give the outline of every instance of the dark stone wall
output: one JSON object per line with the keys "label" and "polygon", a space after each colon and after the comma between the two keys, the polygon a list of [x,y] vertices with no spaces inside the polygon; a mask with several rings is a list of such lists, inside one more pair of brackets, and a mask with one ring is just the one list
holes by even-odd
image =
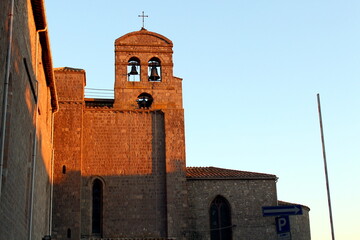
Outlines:
{"label": "dark stone wall", "polygon": [[[10,68],[10,75],[8,87],[7,105],[4,156],[1,194],[0,203],[0,216],[1,222],[0,227],[1,239],[27,239],[30,233],[33,239],[40,239],[45,235],[49,234],[50,202],[51,186],[50,188],[52,157],[52,115],[51,96],[44,69],[43,54],[46,54],[38,37],[34,15],[32,1],[15,1],[14,16]],[[9,46],[8,37],[10,33],[9,23],[10,19],[10,1],[0,1],[0,71],[1,75],[0,82],[0,115],[2,113],[7,51]],[[38,7],[43,4],[42,1],[35,1]],[[37,146],[34,151],[35,141]],[[38,92],[35,90],[38,85]],[[38,100],[38,106],[35,105]]]}
{"label": "dark stone wall", "polygon": [[300,215],[290,216],[290,224],[292,240],[310,240],[311,238],[310,224],[309,213],[310,209],[306,206],[302,206],[303,214],[304,215]]}
{"label": "dark stone wall", "polygon": [[210,239],[210,221],[209,210],[211,202],[219,195],[225,198],[230,203],[233,228],[233,239],[271,240],[276,239],[276,231],[273,219],[262,217],[262,206],[272,206],[277,205],[276,184],[274,180],[187,180],[189,208],[190,216],[189,235],[196,239],[203,240]]}

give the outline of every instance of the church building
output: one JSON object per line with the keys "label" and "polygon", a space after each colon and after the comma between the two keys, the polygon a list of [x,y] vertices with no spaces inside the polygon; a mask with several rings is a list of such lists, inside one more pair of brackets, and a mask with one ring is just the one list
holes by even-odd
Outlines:
{"label": "church building", "polygon": [[[277,200],[276,182],[278,178],[274,175],[211,167],[186,167],[185,152],[184,113],[182,95],[182,79],[173,75],[173,42],[166,37],[142,28],[141,30],[129,33],[115,40],[115,72],[114,99],[94,99],[84,98],[84,88],[86,84],[86,75],[85,70],[66,67],[54,69],[56,87],[59,109],[54,118],[54,183],[52,222],[52,239],[150,239],[154,240],[181,239],[237,240],[241,239],[264,240],[272,240],[278,237],[274,217],[263,217],[262,206],[276,206],[289,204]],[[290,217],[292,229],[291,236],[293,240],[310,240],[309,208],[302,206],[303,215]]]}
{"label": "church building", "polygon": [[[126,34],[115,40],[115,74],[114,95],[113,99],[85,98],[86,70],[65,67],[53,68],[44,0],[0,0],[0,80],[0,112],[1,116],[0,141],[0,240],[37,239],[80,240],[275,240],[310,240],[309,207],[278,201],[276,185],[278,179],[276,175],[212,167],[187,167],[185,153],[184,114],[182,95],[182,79],[173,75],[173,44],[171,40],[159,34],[144,29]],[[295,205],[301,209],[303,215],[291,215],[280,221],[274,216],[264,216],[264,206],[280,208]],[[289,230],[289,221],[291,225],[291,232],[282,233],[284,229]]]}

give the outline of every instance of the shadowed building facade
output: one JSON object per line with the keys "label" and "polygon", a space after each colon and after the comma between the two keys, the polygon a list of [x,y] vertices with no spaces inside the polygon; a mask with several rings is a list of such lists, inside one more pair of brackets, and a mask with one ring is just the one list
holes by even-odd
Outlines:
{"label": "shadowed building facade", "polygon": [[0,113],[1,117],[0,142],[0,240],[25,239],[40,239],[51,232],[51,198],[52,186],[51,181],[53,158],[52,129],[54,112],[58,109],[54,79],[52,61],[43,0],[20,0],[16,1],[0,0]]}

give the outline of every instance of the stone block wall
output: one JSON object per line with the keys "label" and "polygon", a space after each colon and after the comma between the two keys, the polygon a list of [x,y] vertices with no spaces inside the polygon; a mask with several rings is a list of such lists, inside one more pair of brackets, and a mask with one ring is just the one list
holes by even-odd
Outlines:
{"label": "stone block wall", "polygon": [[276,232],[274,220],[262,216],[262,206],[273,206],[277,205],[276,185],[274,180],[187,180],[190,218],[190,223],[188,229],[189,239],[198,240],[205,240],[210,239],[210,222],[209,209],[212,201],[219,195],[225,198],[229,202],[231,209],[232,229],[233,239],[240,240],[245,240],[249,239],[256,240],[271,240],[276,239]]}
{"label": "stone block wall", "polygon": [[166,175],[165,162],[165,148],[164,115],[161,111],[127,111],[102,109],[86,109],[84,117],[84,153],[82,165],[83,189],[83,204],[82,221],[84,222],[82,235],[91,235],[91,190],[94,179],[98,178],[104,183],[103,202],[103,236],[108,238],[123,237],[165,237],[167,233],[167,219],[165,179]]}
{"label": "stone block wall", "polygon": [[[1,239],[27,239],[30,235],[34,239],[40,239],[45,235],[49,234],[50,204],[51,186],[50,188],[52,159],[52,111],[56,108],[51,101],[56,101],[51,94],[51,73],[47,72],[45,66],[51,65],[49,50],[46,45],[47,39],[46,33],[37,33],[37,29],[42,29],[44,22],[43,1],[15,0],[12,44],[10,62],[10,74],[8,88],[7,104],[8,108],[6,114],[4,156],[1,180],[0,213],[1,222],[0,227]],[[0,1],[0,71],[2,75],[0,82],[0,113],[2,114],[7,51],[9,46],[8,37],[10,33],[10,1]]]}
{"label": "stone block wall", "polygon": [[83,107],[84,105],[83,94],[85,82],[85,70],[63,68],[55,70],[55,74],[59,98],[59,111],[55,114],[54,125],[54,157],[55,161],[54,166],[54,184],[53,217],[53,231],[52,235],[54,239],[66,239],[68,238],[79,239],[81,232],[81,165],[83,150],[82,151],[83,131]]}
{"label": "stone block wall", "polygon": [[188,205],[187,201],[186,174],[185,146],[184,123],[184,113],[183,109],[168,109],[164,110],[165,118],[166,146],[166,164],[167,178],[166,177],[167,190],[168,226],[169,236],[179,239],[185,239],[185,232],[188,226],[188,215],[187,209]]}
{"label": "stone block wall", "polygon": [[292,240],[310,240],[311,238],[310,224],[309,213],[310,209],[306,206],[302,206],[302,209],[303,215],[299,215],[289,216],[290,225],[291,233]]}

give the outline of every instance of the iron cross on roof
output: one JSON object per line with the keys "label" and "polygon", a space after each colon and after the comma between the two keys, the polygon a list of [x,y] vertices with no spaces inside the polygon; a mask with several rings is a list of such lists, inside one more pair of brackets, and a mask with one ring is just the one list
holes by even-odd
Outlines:
{"label": "iron cross on roof", "polygon": [[138,17],[142,17],[142,28],[144,28],[144,21],[145,17],[148,17],[148,15],[144,15],[144,11],[142,11],[142,15],[138,15]]}

